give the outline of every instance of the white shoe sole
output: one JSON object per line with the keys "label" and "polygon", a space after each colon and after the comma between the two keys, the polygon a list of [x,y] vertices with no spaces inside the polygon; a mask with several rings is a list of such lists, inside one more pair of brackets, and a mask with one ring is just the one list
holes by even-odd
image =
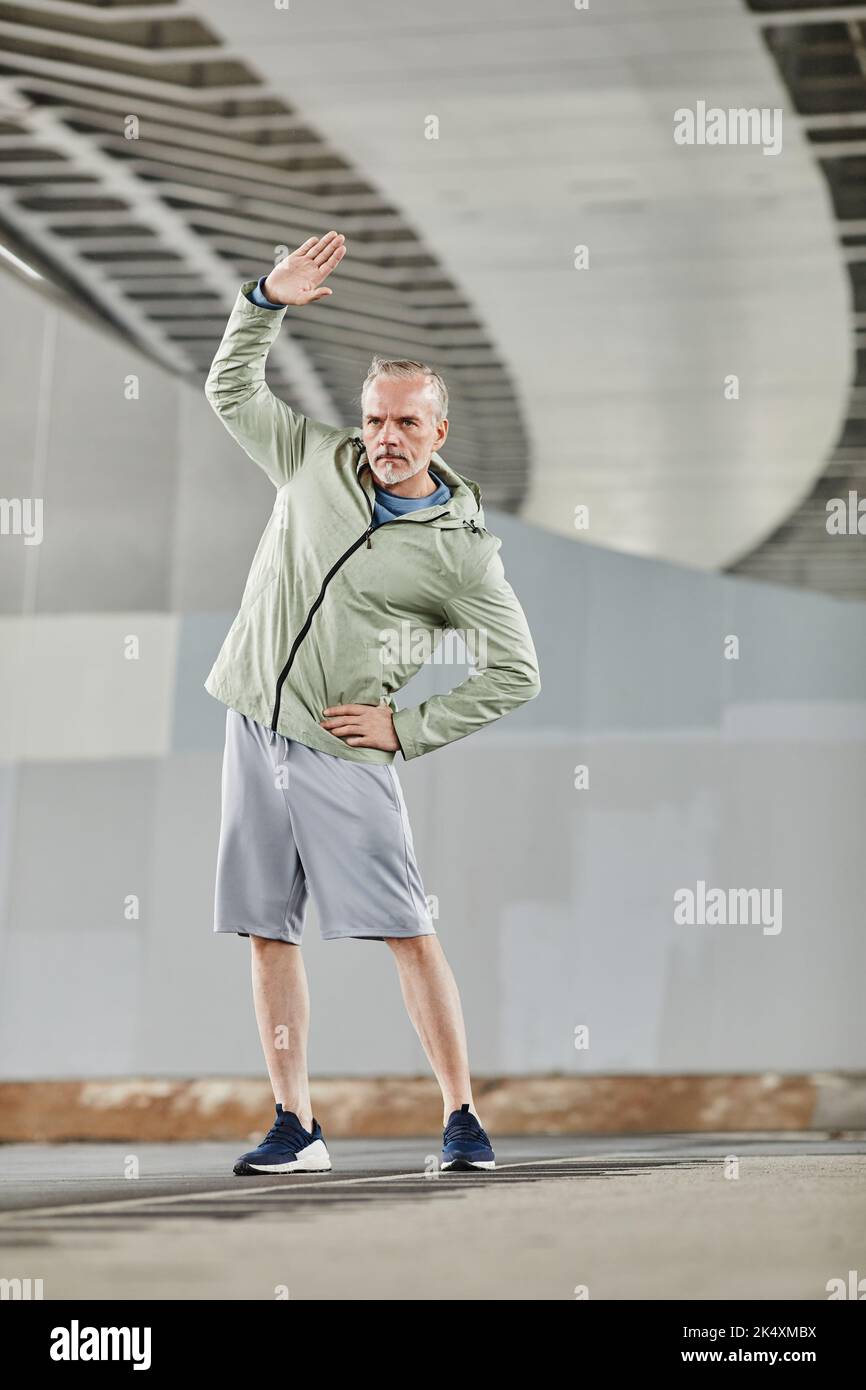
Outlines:
{"label": "white shoe sole", "polygon": [[445,1171],[454,1169],[458,1171],[470,1169],[481,1169],[490,1170],[495,1169],[495,1160],[485,1161],[475,1161],[458,1158],[441,1164],[441,1170]]}
{"label": "white shoe sole", "polygon": [[331,1162],[326,1146],[322,1140],[317,1140],[299,1152],[293,1161],[281,1164],[268,1165],[244,1163],[243,1167],[252,1172],[268,1173],[311,1172],[324,1172],[331,1171]]}

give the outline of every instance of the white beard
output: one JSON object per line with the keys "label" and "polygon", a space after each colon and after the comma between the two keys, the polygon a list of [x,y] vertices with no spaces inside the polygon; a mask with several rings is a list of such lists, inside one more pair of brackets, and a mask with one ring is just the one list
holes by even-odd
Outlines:
{"label": "white beard", "polygon": [[413,467],[408,461],[393,461],[385,459],[370,465],[377,480],[384,486],[391,486],[415,476],[427,467],[427,463],[422,461]]}

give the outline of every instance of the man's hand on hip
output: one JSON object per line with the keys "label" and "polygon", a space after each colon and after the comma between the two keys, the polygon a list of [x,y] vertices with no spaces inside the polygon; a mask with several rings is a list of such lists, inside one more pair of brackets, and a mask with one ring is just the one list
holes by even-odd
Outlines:
{"label": "man's hand on hip", "polygon": [[344,740],[348,745],[378,749],[384,751],[400,751],[400,744],[393,726],[393,712],[387,704],[381,703],[376,705],[356,704],[346,704],[326,708],[323,712],[328,717],[318,721],[328,732]]}

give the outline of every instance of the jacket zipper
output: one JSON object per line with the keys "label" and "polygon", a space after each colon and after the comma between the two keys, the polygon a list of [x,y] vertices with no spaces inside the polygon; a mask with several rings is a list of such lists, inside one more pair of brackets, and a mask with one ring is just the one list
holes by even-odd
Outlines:
{"label": "jacket zipper", "polygon": [[[277,679],[271,725],[271,732],[277,732],[282,688],[290,670],[298,648],[309,630],[315,613],[322,603],[327,586],[334,575],[348,558],[366,541],[366,548],[371,548],[370,536],[374,526],[374,506],[365,489],[364,494],[370,507],[370,523],[366,529],[338,559],[324,578],[318,596],[308,611],[304,624],[294,640],[288,658]],[[450,511],[441,513],[421,521],[414,521],[410,518],[399,518],[403,524],[426,524],[439,517],[451,515]]]}

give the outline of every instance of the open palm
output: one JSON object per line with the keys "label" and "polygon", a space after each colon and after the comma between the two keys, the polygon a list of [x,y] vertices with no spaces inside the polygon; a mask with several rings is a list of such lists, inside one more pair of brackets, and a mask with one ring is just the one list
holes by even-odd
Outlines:
{"label": "open palm", "polygon": [[345,253],[345,237],[334,230],[320,237],[311,237],[277,264],[267,277],[264,287],[266,297],[278,303],[289,305],[305,305],[331,295],[333,291],[322,284],[341,261]]}

